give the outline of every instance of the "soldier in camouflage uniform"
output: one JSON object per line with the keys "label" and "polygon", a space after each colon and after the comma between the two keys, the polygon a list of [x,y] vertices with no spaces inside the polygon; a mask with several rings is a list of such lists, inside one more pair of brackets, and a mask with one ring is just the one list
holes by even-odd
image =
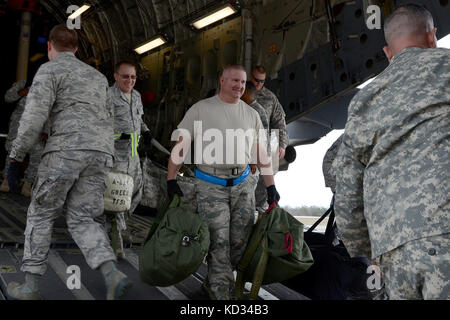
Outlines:
{"label": "soldier in camouflage uniform", "polygon": [[33,187],[31,203],[28,209],[22,269],[25,274],[25,284],[20,284],[13,282],[8,285],[7,292],[10,297],[16,299],[40,299],[39,280],[46,270],[46,262],[51,240],[53,222],[65,206],[68,229],[86,259],[89,266],[94,269],[100,269],[105,279],[108,299],[119,298],[130,285],[128,278],[115,267],[116,259],[102,226],[92,219],[103,214],[103,196],[105,189],[107,176],[113,164],[114,145],[113,134],[114,111],[109,100],[107,79],[95,69],[77,59],[74,54],[77,49],[77,33],[62,24],[54,27],[50,32],[48,46],[48,56],[50,61],[42,65],[34,78],[20,123],[17,137],[14,141],[10,155],[11,161],[8,179],[13,179],[11,172],[17,168],[27,152],[39,138],[46,121],[50,118],[50,133],[38,171],[36,183]]}
{"label": "soldier in camouflage uniform", "polygon": [[[220,133],[223,139],[220,145],[223,152],[215,151],[224,156],[216,161],[208,161],[205,156],[204,161],[196,161],[196,169],[195,173],[197,178],[196,190],[198,209],[199,214],[206,219],[209,228],[211,240],[210,249],[207,257],[208,269],[208,274],[203,286],[211,299],[227,300],[234,297],[234,280],[233,271],[239,262],[246,247],[254,220],[254,188],[252,183],[246,178],[250,170],[248,165],[251,161],[254,148],[261,149],[261,154],[255,158],[266,183],[269,201],[273,202],[279,199],[274,183],[271,166],[265,147],[265,142],[256,142],[257,136],[262,126],[259,114],[240,100],[245,88],[246,74],[243,66],[228,66],[224,71],[220,79],[221,88],[219,94],[210,98],[199,101],[189,109],[178,127],[182,132],[169,160],[167,188],[170,199],[174,194],[183,195],[177,183],[176,176],[177,172],[181,166],[192,139],[197,143],[202,143],[208,139],[201,134],[211,130]],[[234,151],[234,146],[226,146],[226,131],[235,130],[253,130],[253,135],[244,137],[245,150],[237,153],[245,155],[243,161],[239,161]],[[175,150],[179,150],[181,145],[183,149],[181,158]],[[222,160],[227,159],[227,154],[231,157],[231,161]],[[221,137],[215,136],[216,142]],[[202,130],[198,131],[200,122]],[[234,158],[229,155],[234,154]],[[205,143],[202,147],[209,144]]]}
{"label": "soldier in camouflage uniform", "polygon": [[335,208],[337,223],[344,242],[351,256],[366,255],[379,265],[389,299],[450,299],[450,247],[449,200],[450,160],[449,156],[450,108],[450,50],[436,47],[436,39],[432,16],[425,8],[415,5],[406,5],[398,8],[385,22],[384,29],[387,46],[384,51],[390,62],[389,66],[355,96],[349,107],[347,124],[335,164],[338,163]]}
{"label": "soldier in camouflage uniform", "polygon": [[332,166],[333,162],[335,159],[340,145],[341,145],[342,141],[343,133],[332,145],[327,151],[324,157],[322,165],[322,169],[325,181],[325,186],[330,188],[334,195],[336,191],[336,173],[334,170],[335,167]]}
{"label": "soldier in camouflage uniform", "polygon": [[[281,159],[285,156],[285,150],[289,143],[289,139],[286,127],[285,114],[283,108],[274,93],[265,87],[264,84],[267,72],[263,66],[254,66],[252,69],[249,79],[254,85],[256,88],[255,98],[261,106],[265,109],[269,119],[269,126],[270,130],[278,130],[278,141],[279,145],[278,154],[278,158]],[[264,186],[264,182],[260,177],[255,193],[256,207],[259,212],[265,211],[268,207],[266,203],[267,197]],[[274,167],[274,171],[278,169]]]}
{"label": "soldier in camouflage uniform", "polygon": [[133,89],[136,82],[136,67],[132,62],[126,61],[116,63],[114,77],[116,82],[109,90],[114,108],[115,119],[114,120],[114,134],[115,144],[114,171],[122,172],[130,175],[133,179],[133,193],[131,206],[129,212],[109,213],[106,214],[107,220],[107,228],[110,232],[113,250],[118,258],[124,258],[123,243],[121,232],[126,229],[126,222],[125,215],[131,215],[141,200],[142,196],[143,181],[139,155],[137,151],[141,133],[146,144],[150,144],[152,136],[143,119],[143,106],[139,92]]}
{"label": "soldier in camouflage uniform", "polygon": [[[9,193],[10,189],[7,178],[7,173],[9,166],[9,153],[11,149],[12,141],[16,138],[20,119],[24,110],[29,87],[25,88],[26,84],[26,80],[20,80],[11,87],[5,94],[5,103],[13,103],[18,102],[10,118],[8,135],[5,144],[5,148],[8,154],[7,155],[5,163],[5,167],[3,171],[4,179],[0,187],[0,191]],[[34,180],[43,150],[44,146],[44,142],[41,138],[33,147],[30,152],[29,164],[25,172],[24,183],[22,187],[21,194],[29,198],[31,194],[31,186]],[[11,191],[18,193],[19,189]]]}
{"label": "soldier in camouflage uniform", "polygon": [[[266,134],[267,144],[266,143],[267,152],[270,156],[271,153],[270,144],[270,133],[269,120],[266,111],[258,102],[255,98],[256,88],[252,81],[247,81],[245,90],[243,95],[241,99],[258,112],[264,129],[266,130]],[[257,211],[261,212],[265,206],[267,199],[267,194],[265,185],[263,179],[259,179],[260,176],[259,171],[256,170],[256,165],[252,163],[252,174],[249,178],[254,185],[255,193],[255,203]],[[264,206],[259,206],[256,204],[261,204],[263,202]]]}

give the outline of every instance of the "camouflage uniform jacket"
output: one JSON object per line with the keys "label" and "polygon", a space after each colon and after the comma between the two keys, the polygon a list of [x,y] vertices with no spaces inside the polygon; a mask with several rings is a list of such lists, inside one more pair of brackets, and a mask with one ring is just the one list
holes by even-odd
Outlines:
{"label": "camouflage uniform jacket", "polygon": [[7,90],[5,94],[5,102],[8,103],[13,103],[21,99],[22,98],[19,94],[19,91],[25,88],[26,82],[26,80],[20,80],[18,81],[17,81],[16,85]]}
{"label": "camouflage uniform jacket", "polygon": [[143,115],[144,115],[142,102],[140,93],[133,89],[131,95],[131,103],[125,95],[115,83],[109,90],[111,99],[114,106],[114,112],[115,116],[114,123],[114,131],[115,139],[119,139],[122,133],[130,134],[132,148],[131,155],[133,158],[137,154],[137,150],[140,134],[149,130],[143,119]]}
{"label": "camouflage uniform jacket", "polygon": [[268,117],[266,112],[264,108],[255,100],[253,102],[248,105],[257,111],[260,117],[263,127],[267,132],[266,136],[267,146],[267,152],[270,156],[270,134],[269,130],[270,130]]}
{"label": "camouflage uniform jacket", "polygon": [[350,103],[345,131],[335,164],[339,163],[335,207],[337,224],[350,255],[355,256],[365,254],[369,257],[375,258],[400,246],[406,242],[425,237],[443,234],[450,232],[449,216],[450,146],[449,142],[450,124],[450,50],[441,48],[429,49],[411,47],[403,50],[394,56],[390,64],[374,81],[359,92]]}
{"label": "camouflage uniform jacket", "polygon": [[114,111],[108,95],[108,82],[104,75],[76,58],[72,52],[61,52],[56,58],[42,65],[37,72],[27,97],[25,109],[20,122],[17,138],[14,140],[10,156],[17,160],[22,161],[26,153],[34,144],[40,136],[46,121],[50,118],[50,133],[43,153],[62,150],[87,150],[98,151],[113,155],[114,151],[113,132]]}
{"label": "camouflage uniform jacket", "polygon": [[17,93],[25,87],[25,80],[21,80],[17,82],[16,86],[9,88],[5,94],[5,103],[13,103],[17,102],[14,110],[11,115],[8,126],[8,134],[5,145],[5,150],[10,150],[12,141],[16,138],[20,119],[23,113],[25,106],[26,100],[26,96],[22,97]]}
{"label": "camouflage uniform jacket", "polygon": [[324,177],[326,187],[330,187],[330,188],[334,194],[336,190],[336,174],[335,170],[340,166],[333,167],[332,164],[335,159],[339,149],[340,143],[341,145],[343,135],[341,135],[332,145],[327,151],[324,157],[322,166],[322,170]]}
{"label": "camouflage uniform jacket", "polygon": [[263,106],[266,112],[269,117],[269,125],[271,130],[275,129],[279,129],[279,143],[280,147],[285,149],[289,143],[288,134],[286,128],[285,113],[275,94],[268,89],[264,87],[255,93],[255,98],[261,106]]}

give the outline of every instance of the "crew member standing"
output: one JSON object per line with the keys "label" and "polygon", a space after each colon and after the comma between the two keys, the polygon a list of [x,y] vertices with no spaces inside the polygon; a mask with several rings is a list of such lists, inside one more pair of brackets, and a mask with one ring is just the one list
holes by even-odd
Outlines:
{"label": "crew member standing", "polygon": [[[265,136],[267,141],[266,147],[268,155],[272,154],[271,153],[270,144],[270,135],[269,120],[267,114],[265,110],[258,102],[255,98],[256,88],[251,81],[247,81],[244,93],[241,98],[241,99],[256,111],[257,111],[260,117],[263,127],[266,132]],[[266,201],[267,195],[266,189],[264,183],[259,183],[260,172],[256,172],[256,164],[251,164],[252,174],[249,178],[254,185],[255,191],[255,203],[261,203]],[[255,189],[259,186],[260,190]]]}
{"label": "crew member standing", "polygon": [[[270,130],[278,130],[278,158],[281,159],[285,156],[285,152],[286,148],[289,144],[289,140],[287,130],[286,128],[285,115],[283,108],[274,93],[267,89],[264,85],[266,78],[266,69],[262,66],[256,66],[252,68],[249,79],[254,85],[256,88],[255,98],[258,102],[266,111],[269,121],[269,126]],[[255,192],[256,208],[259,212],[264,212],[268,207],[267,202],[267,193],[264,187],[264,181],[260,178]],[[278,168],[274,168],[273,167],[275,174]]]}
{"label": "crew member standing", "polygon": [[337,225],[350,256],[367,256],[379,265],[385,284],[386,292],[390,299],[449,299],[450,295],[450,210],[449,203],[450,159],[449,155],[450,109],[450,49],[436,48],[436,31],[431,14],[423,7],[412,4],[397,8],[385,21],[384,30],[387,46],[382,48],[391,64],[369,84],[357,93],[350,103],[345,130],[335,163],[339,165],[336,178],[335,212]]}
{"label": "crew member standing", "polygon": [[118,258],[124,258],[123,241],[121,232],[126,229],[126,219],[125,215],[131,215],[134,211],[140,202],[142,197],[143,181],[139,155],[138,154],[138,146],[141,135],[141,133],[145,144],[151,144],[152,136],[143,119],[144,112],[140,94],[134,88],[137,79],[135,64],[129,61],[121,61],[116,64],[114,73],[115,83],[110,89],[110,94],[114,108],[115,117],[114,121],[115,157],[113,170],[125,173],[129,175],[133,178],[133,190],[131,206],[129,211],[110,214],[106,213],[107,223],[107,229],[110,229],[113,250]]}
{"label": "crew member standing", "polygon": [[[228,300],[234,297],[234,279],[233,272],[240,260],[247,244],[254,220],[254,186],[247,178],[250,171],[249,162],[255,160],[261,172],[267,187],[268,201],[272,203],[280,199],[274,183],[271,164],[265,145],[266,141],[259,141],[260,132],[263,128],[258,113],[240,100],[245,88],[246,78],[245,69],[239,65],[232,65],[225,68],[220,79],[220,91],[218,95],[199,101],[188,110],[178,127],[180,135],[169,160],[167,188],[170,199],[175,194],[184,195],[176,182],[176,175],[183,162],[192,140],[201,146],[203,156],[201,160],[197,159],[195,173],[197,178],[196,193],[199,214],[206,219],[209,228],[211,243],[207,258],[208,274],[203,284],[211,299]],[[207,142],[211,140],[210,135],[214,135],[215,151],[210,154],[210,148]],[[235,137],[239,146],[235,151]]]}
{"label": "crew member standing", "polygon": [[26,80],[20,80],[11,87],[5,94],[5,102],[10,103],[16,103],[16,106],[9,120],[8,133],[5,144],[5,148],[8,154],[6,158],[4,172],[3,170],[4,179],[0,187],[0,191],[5,192],[11,191],[15,193],[20,193],[27,197],[31,197],[31,187],[34,181],[40,161],[44,147],[46,138],[47,137],[46,128],[44,128],[44,131],[41,135],[41,137],[33,147],[29,154],[29,163],[24,174],[24,182],[21,189],[19,183],[12,186],[9,185],[7,177],[7,173],[9,168],[9,153],[11,149],[12,141],[16,138],[19,125],[19,122],[24,110],[26,102],[26,98],[29,91],[29,87],[26,87]]}

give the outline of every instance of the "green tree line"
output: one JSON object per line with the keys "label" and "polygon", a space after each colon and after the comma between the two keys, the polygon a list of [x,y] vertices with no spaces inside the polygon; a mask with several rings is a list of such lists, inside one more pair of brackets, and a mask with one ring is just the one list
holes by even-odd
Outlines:
{"label": "green tree line", "polygon": [[329,208],[314,206],[308,206],[296,207],[284,206],[283,209],[295,216],[320,216]]}

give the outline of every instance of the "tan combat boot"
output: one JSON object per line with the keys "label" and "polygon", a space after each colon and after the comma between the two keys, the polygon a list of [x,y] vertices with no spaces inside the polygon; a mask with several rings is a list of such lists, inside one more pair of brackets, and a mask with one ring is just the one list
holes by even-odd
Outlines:
{"label": "tan combat boot", "polygon": [[22,284],[16,282],[12,282],[8,284],[7,289],[7,297],[12,300],[41,300],[42,298],[39,291],[39,286],[38,284],[41,277],[40,275],[28,273],[25,273],[25,282]]}
{"label": "tan combat boot", "polygon": [[31,196],[31,183],[27,181],[24,181],[21,192],[22,195],[28,198],[32,197]]}
{"label": "tan combat boot", "polygon": [[104,277],[107,291],[107,300],[117,300],[123,298],[127,293],[132,286],[132,282],[130,282],[127,276],[123,273],[117,269],[115,264],[113,261],[109,261],[102,264],[99,269],[102,273]]}
{"label": "tan combat boot", "polygon": [[1,185],[0,186],[0,192],[9,192],[10,190],[9,186],[8,181],[5,177]]}

